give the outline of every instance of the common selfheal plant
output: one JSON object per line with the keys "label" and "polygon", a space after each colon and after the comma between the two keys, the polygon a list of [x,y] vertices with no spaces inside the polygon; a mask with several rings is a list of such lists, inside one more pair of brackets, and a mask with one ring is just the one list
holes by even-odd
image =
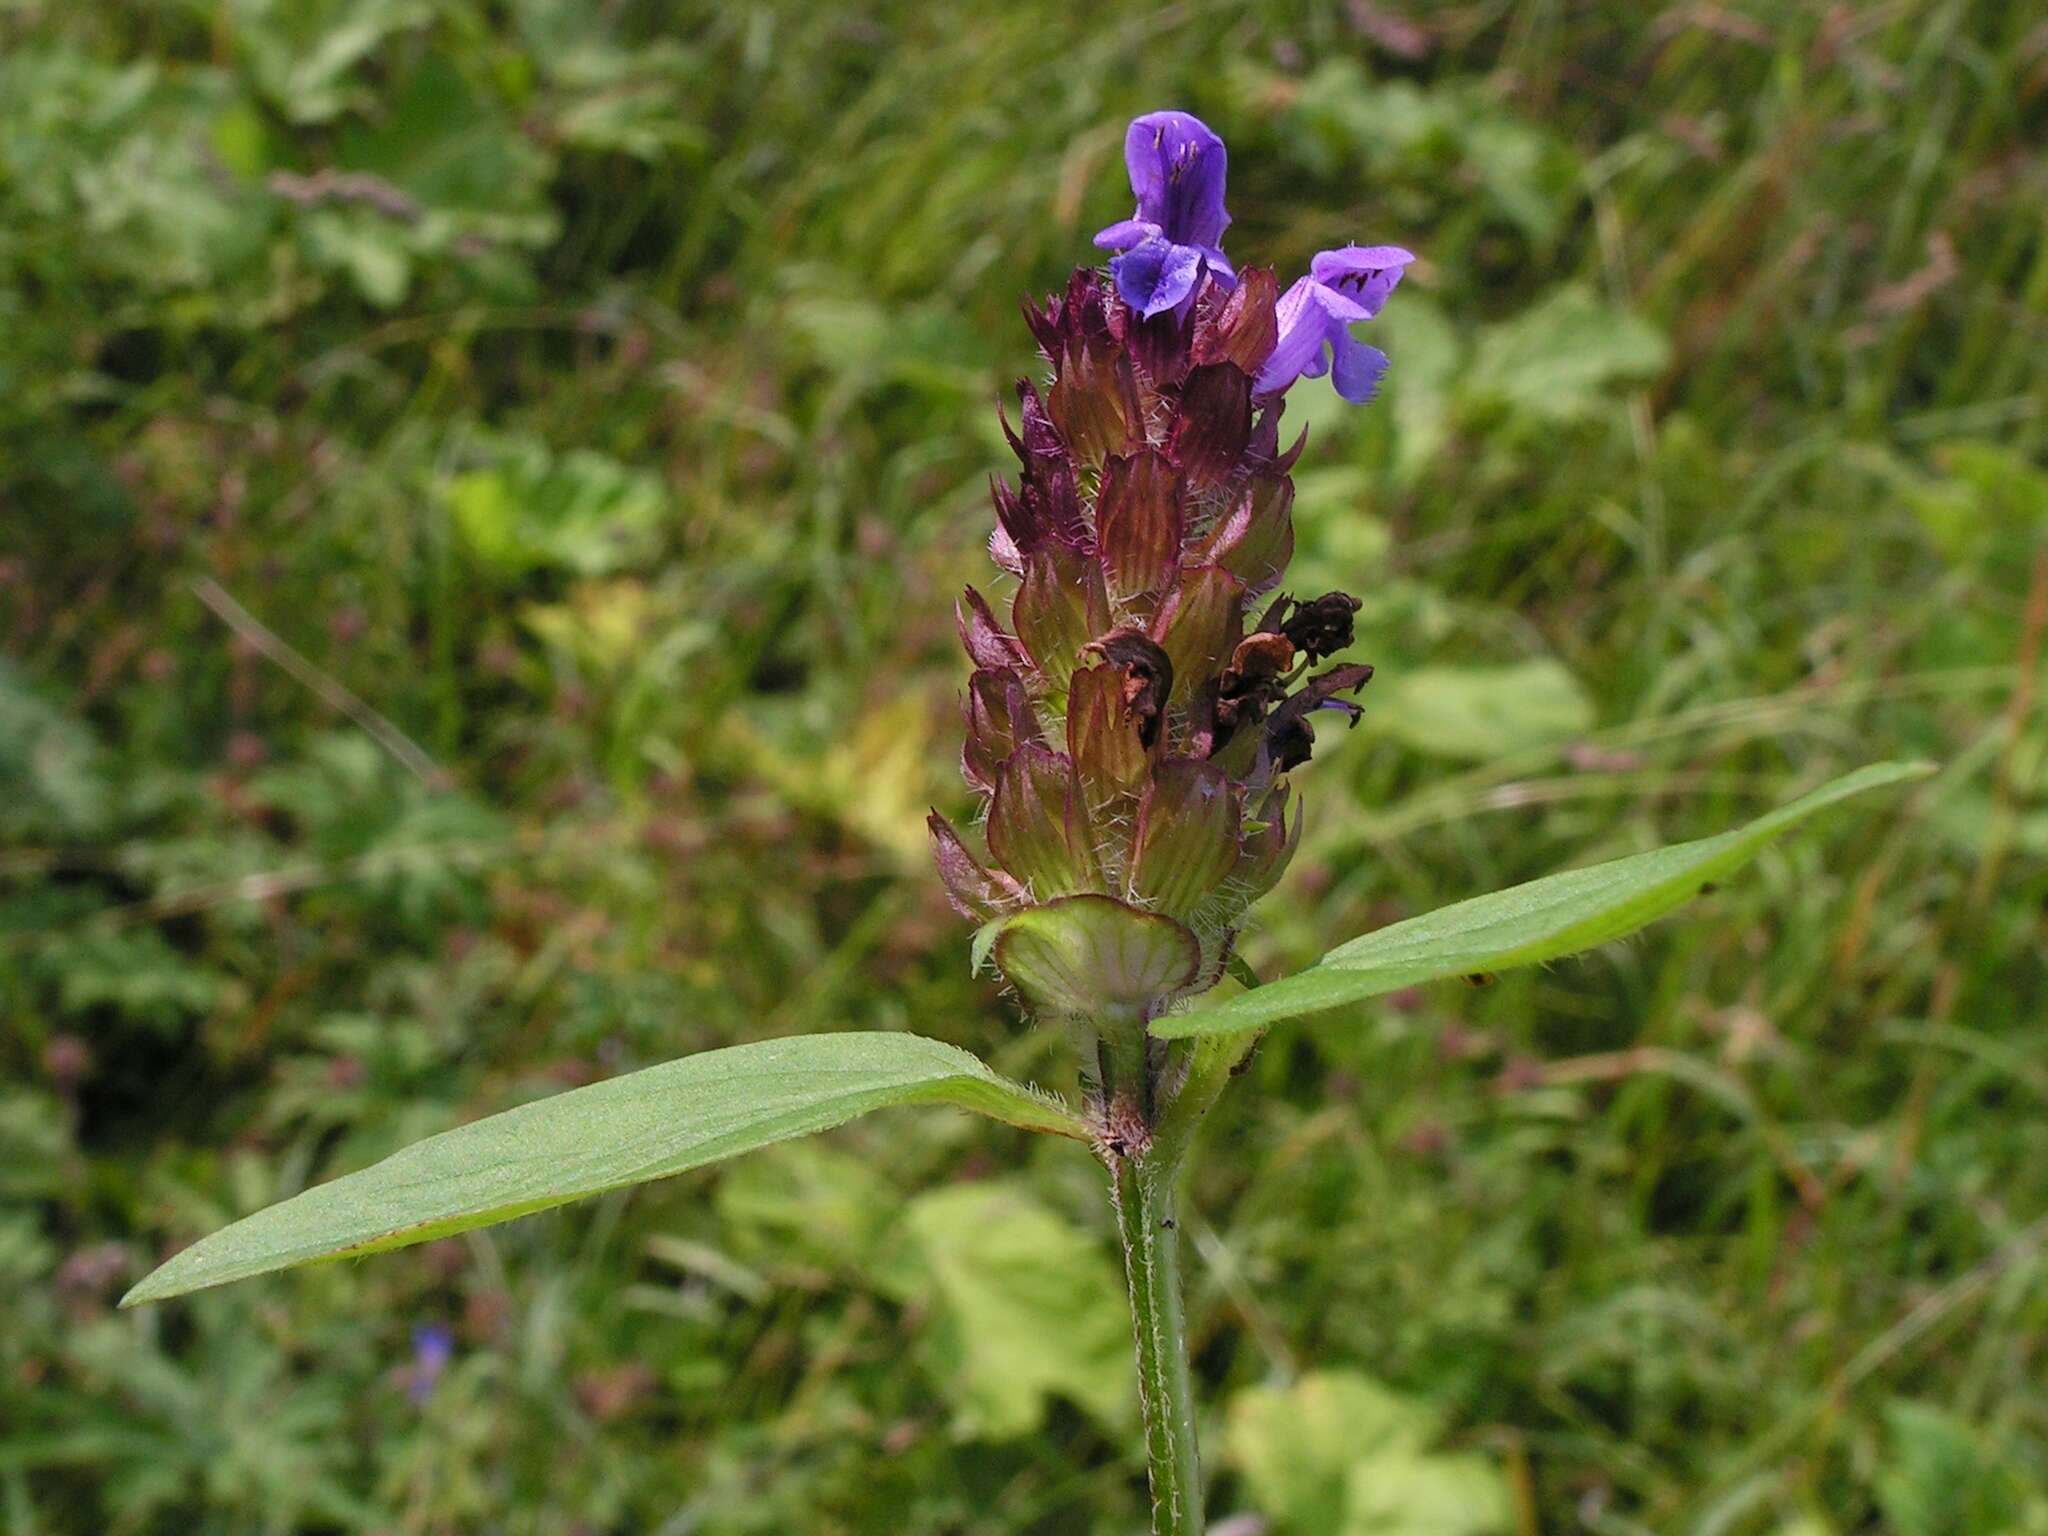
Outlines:
{"label": "common selfheal plant", "polygon": [[[1282,877],[1304,825],[1293,776],[1311,759],[1321,721],[1356,719],[1370,667],[1345,660],[1360,603],[1339,591],[1304,599],[1282,589],[1293,546],[1291,468],[1303,444],[1282,445],[1280,423],[1290,386],[1327,368],[1346,399],[1367,399],[1387,362],[1349,330],[1378,312],[1412,258],[1394,246],[1325,251],[1283,297],[1270,269],[1234,271],[1222,254],[1224,153],[1220,139],[1186,113],[1154,113],[1133,123],[1126,147],[1138,216],[1100,237],[1122,253],[1111,270],[1078,269],[1060,294],[1025,310],[1048,373],[1020,384],[1016,483],[996,482],[992,552],[1008,595],[962,594],[957,619],[970,660],[962,770],[982,805],[981,851],[936,813],[929,829],[950,900],[976,924],[974,963],[992,963],[1031,1020],[1067,1030],[1085,1085],[1076,1105],[1007,1079],[956,1047],[902,1033],[826,1033],[775,1039],[692,1056],[522,1106],[449,1131],[257,1213],[180,1251],[123,1298],[130,1306],[309,1262],[415,1244],[678,1172],[898,1104],[948,1104],[1088,1146],[1106,1170],[1126,1263],[1156,1536],[1202,1532],[1203,1501],[1179,1272],[1178,1196],[1196,1129],[1269,1025],[1437,980],[1550,961],[1630,934],[1741,867],[1777,836],[1836,800],[1932,771],[1921,765],[1875,765],[1828,784],[1738,830],[1538,880],[1388,926],[1340,945],[1298,975],[1260,986],[1235,953],[1247,908]],[[1190,1007],[1229,974],[1242,984],[1234,996]]]}

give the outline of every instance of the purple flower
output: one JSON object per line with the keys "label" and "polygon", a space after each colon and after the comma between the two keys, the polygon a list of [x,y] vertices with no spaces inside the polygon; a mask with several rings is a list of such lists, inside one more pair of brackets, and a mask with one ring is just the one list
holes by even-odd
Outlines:
{"label": "purple flower", "polygon": [[1329,369],[1337,392],[1348,401],[1361,404],[1371,399],[1389,363],[1383,352],[1352,337],[1350,324],[1375,317],[1414,257],[1401,247],[1349,247],[1319,253],[1312,261],[1310,274],[1298,280],[1277,302],[1278,339],[1256,379],[1256,392],[1264,396],[1283,392],[1299,377],[1319,377]]}
{"label": "purple flower", "polygon": [[425,1403],[453,1356],[454,1344],[453,1334],[445,1327],[438,1325],[420,1325],[413,1329],[414,1360],[404,1374],[408,1396],[417,1406]]}
{"label": "purple flower", "polygon": [[1230,218],[1224,207],[1227,154],[1221,138],[1191,114],[1166,110],[1136,118],[1126,133],[1125,159],[1137,205],[1133,218],[1108,226],[1094,237],[1099,248],[1123,252],[1110,263],[1118,292],[1131,307],[1148,317],[1181,304],[1193,291],[1204,266],[1228,287],[1236,274],[1219,246]]}

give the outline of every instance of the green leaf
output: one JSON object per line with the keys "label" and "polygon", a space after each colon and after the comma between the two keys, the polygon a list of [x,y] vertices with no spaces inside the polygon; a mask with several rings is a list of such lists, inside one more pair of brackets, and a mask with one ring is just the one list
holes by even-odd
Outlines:
{"label": "green leaf", "polygon": [[1890,1451],[1874,1482],[1877,1501],[1897,1536],[2015,1536],[2024,1529],[2029,1504],[2036,1504],[2012,1459],[1968,1421],[1934,1404],[1895,1399],[1884,1408]]}
{"label": "green leaf", "polygon": [[[1387,523],[1366,510],[1378,497],[1375,475],[1354,462],[1296,469],[1293,522],[1296,544],[1289,585],[1300,590],[1328,591],[1349,581],[1355,584],[1386,568],[1394,536]],[[1336,440],[1348,424],[1341,415],[1330,421],[1327,436]],[[1349,404],[1330,391],[1326,393],[1340,408]]]}
{"label": "green leaf", "polygon": [[1430,1409],[1352,1371],[1310,1372],[1288,1388],[1253,1387],[1236,1394],[1229,1407],[1224,1456],[1241,1473],[1253,1505],[1272,1522],[1276,1536],[1502,1536],[1514,1525],[1511,1501],[1502,1471],[1485,1456],[1433,1452],[1440,1426]]}
{"label": "green leaf", "polygon": [[1703,888],[1741,868],[1776,837],[1829,805],[1872,789],[1923,777],[1935,771],[1929,764],[1877,764],[1842,777],[1738,830],[1543,878],[1392,925],[1341,945],[1305,971],[1209,1008],[1155,1020],[1151,1032],[1165,1038],[1242,1032],[1282,1019],[1351,1003],[1432,980],[1544,963],[1624,937],[1677,908]]}
{"label": "green leaf", "polygon": [[1547,657],[1499,667],[1426,667],[1398,675],[1374,698],[1366,719],[1371,728],[1425,754],[1474,761],[1487,761],[1560,742],[1589,731],[1595,720],[1594,706],[1580,683],[1561,663]]}
{"label": "green leaf", "polygon": [[156,1300],[316,1260],[402,1247],[520,1216],[612,1189],[664,1177],[789,1138],[828,1129],[874,1109],[907,1103],[954,1104],[1024,1128],[1086,1139],[1081,1121],[1051,1098],[999,1076],[976,1058],[943,1043],[908,1034],[865,1032],[791,1037],[699,1054],[519,1107],[427,1139],[360,1172],[344,1176],[246,1218],[184,1250],[129,1291],[122,1306]]}
{"label": "green leaf", "polygon": [[1394,467],[1397,480],[1402,486],[1414,486],[1449,442],[1454,425],[1455,393],[1465,351],[1454,325],[1441,308],[1419,295],[1404,292],[1402,304],[1390,307],[1374,324],[1381,337],[1378,343],[1401,362],[1390,374],[1390,410],[1395,428]]}
{"label": "green leaf", "polygon": [[109,931],[89,930],[52,935],[37,961],[56,982],[63,1009],[74,1016],[104,1008],[121,1020],[153,1027],[158,1033],[169,1033],[217,1008],[228,990],[222,976],[190,960],[152,927]]}
{"label": "green leaf", "polygon": [[10,1087],[0,1095],[0,1200],[27,1205],[37,1200],[53,1199],[66,1182],[69,1136],[55,1097],[40,1090]]}
{"label": "green leaf", "polygon": [[1461,386],[1469,396],[1498,400],[1536,422],[1566,422],[1597,412],[1610,386],[1653,378],[1667,366],[1671,348],[1662,333],[1641,317],[1605,304],[1583,288],[1564,288],[1520,315],[1485,332]]}
{"label": "green leaf", "polygon": [[740,1259],[774,1270],[794,1265],[821,1267],[833,1275],[859,1275],[884,1249],[884,1233],[897,1216],[901,1200],[887,1176],[868,1158],[823,1141],[799,1140],[779,1145],[735,1165],[719,1179],[714,1199],[721,1235]]}
{"label": "green leaf", "polygon": [[1486,1456],[1470,1453],[1368,1462],[1353,1468],[1349,1476],[1349,1515],[1338,1536],[1507,1536],[1515,1521],[1513,1502],[1504,1476]]}
{"label": "green leaf", "polygon": [[504,575],[521,576],[536,570],[561,569],[585,577],[606,575],[645,561],[658,545],[661,526],[670,518],[670,503],[658,477],[589,450],[574,450],[558,456],[536,440],[511,438],[486,448],[490,464],[455,475],[441,483],[441,493],[463,541],[482,564]]}
{"label": "green leaf", "polygon": [[412,278],[412,261],[407,238],[388,220],[360,210],[316,210],[303,217],[302,234],[309,257],[319,267],[346,272],[365,301],[381,309],[393,308],[404,299]]}
{"label": "green leaf", "polygon": [[431,8],[412,0],[246,0],[232,8],[232,31],[243,68],[278,110],[295,123],[325,122],[340,114],[352,103],[369,98],[372,89],[355,76],[355,70],[393,34],[428,23]]}
{"label": "green leaf", "polygon": [[1338,1530],[1347,1509],[1349,1472],[1363,1458],[1413,1458],[1424,1454],[1439,1427],[1427,1410],[1352,1371],[1310,1372],[1288,1387],[1253,1386],[1237,1393],[1230,1402],[1223,1451],[1225,1459],[1238,1470],[1257,1509],[1285,1530],[1306,1532]]}
{"label": "green leaf", "polygon": [[1065,1397],[1111,1431],[1127,1428],[1137,1407],[1130,1324],[1116,1267],[1103,1247],[1013,1184],[982,1181],[935,1190],[918,1196],[906,1210],[900,1231],[905,1239],[891,1289],[924,1306],[930,1317],[922,1348],[932,1379],[955,1410],[954,1431],[964,1436],[999,1439],[1027,1436],[1041,1428],[1048,1397]]}
{"label": "green leaf", "polygon": [[9,789],[0,802],[0,842],[20,846],[38,839],[81,840],[102,834],[114,810],[112,755],[92,731],[31,685],[29,678],[0,657],[0,779]]}

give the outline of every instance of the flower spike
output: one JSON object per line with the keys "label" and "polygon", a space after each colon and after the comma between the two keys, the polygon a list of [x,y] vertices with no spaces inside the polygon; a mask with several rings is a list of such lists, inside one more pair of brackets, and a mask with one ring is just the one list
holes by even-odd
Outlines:
{"label": "flower spike", "polygon": [[1222,251],[1226,154],[1220,137],[1187,113],[1158,112],[1132,123],[1125,144],[1136,213],[1096,237],[1115,256],[1109,271],[1077,269],[1063,291],[1023,310],[1051,376],[1019,384],[1019,423],[1004,428],[1019,463],[1015,481],[993,483],[995,562],[1015,581],[1007,615],[970,587],[958,606],[960,634],[975,667],[966,692],[962,773],[982,802],[987,859],[935,816],[932,845],[951,902],[988,931],[987,954],[1034,1015],[1073,1017],[1130,1050],[1131,1030],[1220,979],[1248,904],[1277,882],[1298,842],[1303,818],[1289,779],[1315,749],[1311,717],[1330,710],[1356,720],[1369,666],[1332,661],[1352,645],[1360,601],[1340,591],[1305,599],[1279,591],[1293,548],[1291,471],[1302,441],[1283,448],[1284,394],[1295,379],[1330,371],[1341,395],[1367,399],[1386,361],[1348,328],[1379,313],[1413,257],[1390,245],[1325,251],[1284,295],[1270,269],[1235,270]]}

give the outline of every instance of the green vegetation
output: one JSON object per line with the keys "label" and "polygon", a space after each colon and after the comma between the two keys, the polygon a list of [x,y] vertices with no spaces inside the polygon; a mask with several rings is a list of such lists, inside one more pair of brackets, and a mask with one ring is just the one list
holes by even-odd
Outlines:
{"label": "green vegetation", "polygon": [[1644,937],[1577,961],[1401,990],[1276,1032],[1207,1130],[1185,1262],[1216,1510],[1261,1513],[1272,1536],[1679,1532],[1691,1536],[2003,1536],[2048,1531],[2048,226],[2048,34],[2024,5],[1196,4],[1135,8],[226,1],[135,6],[10,0],[0,36],[0,1533],[1125,1534],[1144,1521],[1128,1339],[1098,1172],[1068,1144],[961,1114],[901,1111],[512,1225],[117,1313],[113,1299],[173,1249],[250,1211],[484,1114],[697,1051],[816,1031],[906,1030],[974,1050],[1012,1077],[1072,1088],[1064,1040],[1015,1025],[924,864],[925,808],[960,809],[951,594],[983,573],[996,394],[1032,362],[1015,301],[1054,286],[1128,200],[1117,157],[1133,112],[1185,105],[1230,139],[1237,242],[1292,264],[1343,238],[1402,241],[1424,257],[1375,329],[1395,368],[1371,410],[1303,390],[1297,588],[1364,591],[1365,723],[1318,749],[1307,846],[1245,947],[1269,980],[1355,935],[1489,889],[1735,826],[1867,761],[1932,759],[1940,772],[1815,821]]}

